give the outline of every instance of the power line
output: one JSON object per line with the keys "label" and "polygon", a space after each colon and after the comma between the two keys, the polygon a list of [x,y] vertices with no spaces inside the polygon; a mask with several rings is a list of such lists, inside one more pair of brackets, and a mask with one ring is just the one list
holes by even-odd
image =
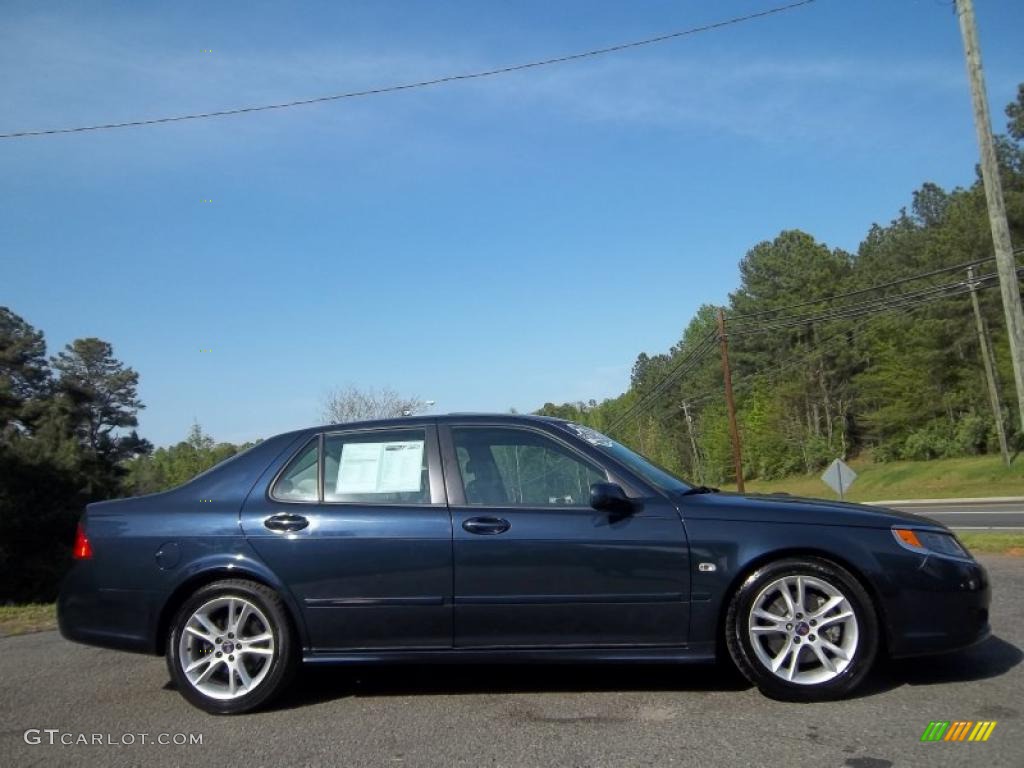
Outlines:
{"label": "power line", "polygon": [[638,401],[631,406],[608,426],[608,433],[612,432],[629,419],[634,413],[642,410],[668,387],[675,380],[696,367],[701,361],[714,347],[718,340],[717,331],[712,331],[700,340],[693,349],[686,353],[661,380],[648,392],[640,397]]}
{"label": "power line", "polygon": [[[766,370],[759,371],[739,377],[736,382],[737,389],[746,389],[757,379],[766,378],[770,380],[787,370],[805,363],[824,352],[842,337],[851,338],[865,333],[870,327],[863,325],[853,328],[845,327],[819,341],[803,355]],[[698,405],[718,399],[721,391],[706,391],[694,396],[689,396],[685,399],[690,406]],[[904,308],[909,313],[923,308],[932,301],[944,298],[946,296],[939,296],[934,298],[920,301],[915,305],[903,307],[893,307],[892,309]],[[976,286],[980,291],[994,287],[996,274],[988,275],[988,285]],[[676,415],[683,406],[679,406],[658,420],[658,423],[663,423],[672,416]],[[971,288],[966,287],[956,295],[968,292]],[[882,309],[875,313],[880,314],[891,309]]]}
{"label": "power line", "polygon": [[[730,334],[739,336],[773,332],[824,321],[855,318],[864,315],[911,305],[920,301],[953,297],[969,291],[970,287],[966,279],[896,295],[880,297],[848,306],[835,308],[820,314],[780,318],[760,326],[730,330]],[[989,287],[990,283],[999,277],[994,273],[975,278],[975,282],[982,287]],[[1022,274],[1024,267],[1018,267],[1018,275]]]}
{"label": "power line", "polygon": [[114,129],[211,118],[282,109],[313,104],[421,88],[452,82],[484,78],[598,56],[650,45],[714,30],[733,25],[781,13],[811,4],[816,0],[801,0],[784,5],[692,28],[644,39],[541,60],[480,71],[440,77],[414,82],[266,105],[253,106],[174,116],[66,128],[29,130],[0,134],[0,139],[5,139]]}
{"label": "power line", "polygon": [[[768,328],[751,329],[739,331],[729,329],[729,336],[738,336],[777,330],[788,325],[811,325],[817,322],[846,319],[901,309],[913,311],[931,302],[964,294],[971,290],[971,284],[966,281],[960,281],[865,302],[853,306],[854,311],[849,307],[815,316],[790,318],[788,323]],[[609,434],[631,417],[646,410],[669,384],[695,369],[718,339],[717,331],[706,337],[650,391],[643,396],[609,426]],[[739,380],[742,386],[750,379],[765,375],[774,375],[807,360],[827,343],[844,334],[857,333],[860,329],[844,328],[820,341],[810,355],[787,362],[768,372],[756,373]],[[998,277],[995,273],[976,277],[973,282],[975,289],[982,290],[993,286]],[[708,397],[705,395],[689,402],[700,402]],[[1017,274],[1024,274],[1024,267],[1020,267]]]}
{"label": "power line", "polygon": [[[814,305],[859,295],[954,271],[965,270],[969,267],[976,266],[993,260],[994,257],[988,257],[983,259],[975,260],[918,274],[845,293],[832,295],[775,308],[756,311],[751,313],[728,315],[727,320],[734,321],[762,316]],[[1024,253],[1024,249],[1018,249],[1015,254]]]}
{"label": "power line", "polygon": [[799,316],[781,319],[776,322],[753,327],[732,330],[732,334],[739,336],[778,331],[824,321],[850,318],[895,307],[901,304],[927,298],[937,294],[941,294],[964,284],[963,280],[912,292],[870,300],[846,307],[830,309],[820,314]]}
{"label": "power line", "polygon": [[713,348],[717,340],[717,332],[712,332],[706,336],[689,352],[648,392],[642,396],[620,416],[609,425],[609,432],[616,429],[635,413],[642,410],[667,388],[669,384],[694,368]]}
{"label": "power line", "polygon": [[[869,327],[861,325],[857,327],[844,327],[832,334],[819,341],[804,355],[794,360],[790,360],[766,371],[759,371],[739,379],[739,386],[745,386],[752,379],[763,377],[771,378],[786,370],[810,360],[817,354],[824,351],[826,347],[841,337],[851,338],[865,332]],[[971,287],[965,283],[957,292],[952,294],[921,299],[909,304],[903,303],[890,307],[882,308],[866,314],[879,314],[897,309],[905,309],[908,313],[919,310],[931,302],[969,292]],[[976,290],[985,290],[994,287],[997,274],[991,274],[984,277],[987,284],[980,285],[982,278],[978,278],[975,282]]]}

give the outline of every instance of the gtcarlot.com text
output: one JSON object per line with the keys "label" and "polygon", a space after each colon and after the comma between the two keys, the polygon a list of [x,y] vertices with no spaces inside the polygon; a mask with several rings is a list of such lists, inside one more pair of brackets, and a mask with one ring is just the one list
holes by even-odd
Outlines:
{"label": "gtcarlot.com text", "polygon": [[170,746],[194,746],[203,744],[203,733],[171,733],[127,732],[118,734],[112,733],[95,733],[64,731],[51,728],[32,728],[26,730],[23,735],[25,743],[31,745],[76,746],[130,746],[147,745]]}

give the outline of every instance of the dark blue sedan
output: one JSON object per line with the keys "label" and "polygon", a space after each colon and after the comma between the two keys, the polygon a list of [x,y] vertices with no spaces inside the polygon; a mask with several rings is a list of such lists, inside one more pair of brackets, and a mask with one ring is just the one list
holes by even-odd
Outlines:
{"label": "dark blue sedan", "polygon": [[783,699],[817,700],[842,696],[858,686],[880,653],[895,657],[946,651],[969,645],[988,635],[988,575],[944,526],[929,519],[889,510],[778,495],[740,496],[689,485],[593,429],[564,421],[532,416],[449,415],[319,427],[273,437],[169,492],[89,505],[80,524],[73,565],[57,602],[61,631],[69,640],[166,656],[171,678],[187,700],[212,713],[251,711],[281,691],[301,661],[311,664],[382,662],[706,662],[727,657],[766,694]]}

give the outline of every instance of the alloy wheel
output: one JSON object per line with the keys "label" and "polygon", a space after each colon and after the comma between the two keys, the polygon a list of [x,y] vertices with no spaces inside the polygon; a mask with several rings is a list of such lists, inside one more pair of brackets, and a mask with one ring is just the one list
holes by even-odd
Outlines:
{"label": "alloy wheel", "polygon": [[770,582],[758,594],[751,605],[748,624],[749,641],[759,662],[776,677],[786,682],[807,685],[826,683],[840,675],[852,663],[858,647],[859,629],[857,617],[849,600],[840,589],[824,579],[806,575],[788,575]]}
{"label": "alloy wheel", "polygon": [[250,693],[264,680],[272,666],[276,650],[275,639],[271,624],[259,607],[247,599],[235,596],[221,596],[206,602],[193,612],[181,631],[178,650],[179,661],[185,677],[195,689],[208,697],[221,700],[235,699]]}

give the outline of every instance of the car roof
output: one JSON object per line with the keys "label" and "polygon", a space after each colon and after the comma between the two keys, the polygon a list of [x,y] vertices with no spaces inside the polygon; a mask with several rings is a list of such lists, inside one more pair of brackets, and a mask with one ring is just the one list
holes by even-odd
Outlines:
{"label": "car roof", "polygon": [[490,423],[501,422],[513,424],[566,424],[567,420],[559,418],[533,414],[519,414],[476,412],[455,412],[446,414],[432,415],[417,415],[362,421],[326,424],[295,430],[286,434],[310,434],[333,429],[349,429],[403,427],[432,423],[447,423],[455,421],[462,423],[483,422]]}

